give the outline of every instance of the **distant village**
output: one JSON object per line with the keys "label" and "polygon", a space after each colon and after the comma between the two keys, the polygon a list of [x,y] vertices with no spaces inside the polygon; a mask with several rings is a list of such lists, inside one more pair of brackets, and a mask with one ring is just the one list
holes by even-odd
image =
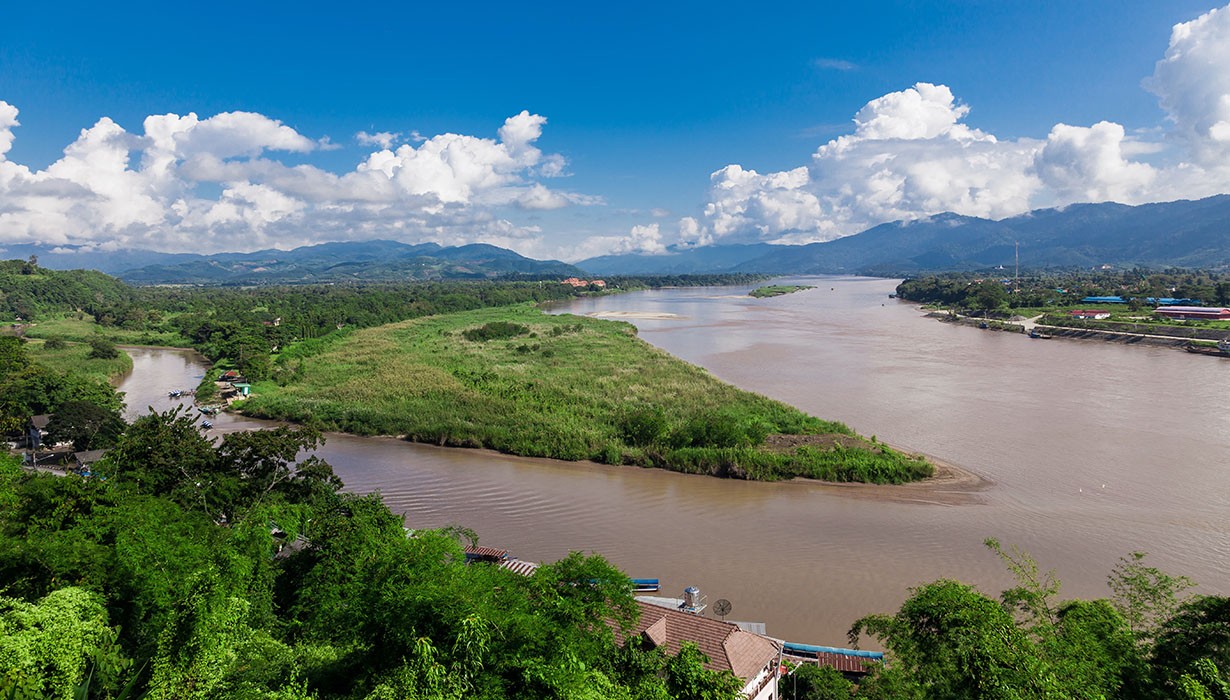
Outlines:
{"label": "distant village", "polygon": [[569,277],[561,282],[561,284],[570,286],[574,288],[606,289],[606,285],[605,281],[600,279],[588,280],[583,280],[576,277]]}

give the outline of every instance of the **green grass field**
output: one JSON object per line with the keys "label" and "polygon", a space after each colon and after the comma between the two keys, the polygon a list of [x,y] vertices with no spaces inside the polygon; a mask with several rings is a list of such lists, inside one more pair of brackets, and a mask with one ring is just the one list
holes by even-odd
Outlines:
{"label": "green grass field", "polygon": [[60,349],[47,349],[42,341],[32,341],[26,345],[27,350],[34,361],[53,370],[68,374],[75,374],[104,382],[115,380],[131,371],[132,367],[132,358],[122,351],[116,358],[106,359],[88,358],[91,351],[90,345],[71,343]]}
{"label": "green grass field", "polygon": [[[631,324],[572,316],[551,316],[524,305],[430,317],[359,331],[338,340],[309,347],[292,346],[279,358],[276,380],[257,384],[241,410],[251,415],[297,421],[351,433],[403,435],[412,440],[452,446],[483,447],[520,455],[660,467],[686,472],[768,480],[800,476],[830,480],[896,483],[928,477],[932,469],[926,462],[856,436],[847,426],[814,418],[784,404],[736,388],[636,338]],[[783,441],[780,434],[813,436]]]}
{"label": "green grass field", "polygon": [[177,333],[153,331],[136,331],[113,327],[104,327],[97,324],[91,316],[82,313],[80,318],[76,315],[68,315],[40,320],[28,326],[23,333],[27,337],[44,339],[56,337],[75,342],[86,342],[91,336],[102,335],[116,344],[127,345],[149,345],[179,347],[190,347],[190,341]]}

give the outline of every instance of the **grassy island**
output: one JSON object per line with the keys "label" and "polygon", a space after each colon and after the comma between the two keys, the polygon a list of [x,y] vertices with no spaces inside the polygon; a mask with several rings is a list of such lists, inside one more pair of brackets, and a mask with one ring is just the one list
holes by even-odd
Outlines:
{"label": "grassy island", "polygon": [[774,297],[814,288],[814,286],[806,285],[770,285],[766,286],[762,286],[752,290],[749,295],[756,298],[761,298]]}
{"label": "grassy island", "polygon": [[69,343],[53,339],[41,342],[30,342],[27,347],[30,357],[35,363],[61,374],[73,374],[92,380],[105,383],[117,381],[132,370],[133,361],[129,355],[114,348],[108,341],[96,338],[98,349],[86,343]]}
{"label": "grassy island", "polygon": [[631,324],[565,315],[553,316],[523,305],[432,316],[358,331],[343,337],[290,347],[278,358],[273,380],[258,383],[241,410],[250,415],[295,421],[358,434],[387,434],[439,445],[489,448],[517,455],[657,467],[691,473],[764,480],[805,477],[836,481],[899,483],[931,475],[929,463],[859,436],[843,424],[820,420],[779,402],[734,387],[638,339]]}

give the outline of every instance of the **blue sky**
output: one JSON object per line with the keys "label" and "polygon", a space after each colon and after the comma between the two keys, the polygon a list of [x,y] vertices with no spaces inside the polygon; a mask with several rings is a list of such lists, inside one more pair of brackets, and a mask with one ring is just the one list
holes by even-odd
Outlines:
{"label": "blue sky", "polygon": [[[282,247],[352,236],[459,242],[489,240],[543,258],[739,241],[802,242],[850,234],[867,225],[951,209],[994,218],[1071,201],[1149,201],[1226,191],[1230,176],[1201,172],[1185,190],[1166,169],[1217,161],[1198,132],[1219,149],[1217,97],[1230,89],[1197,65],[1229,55],[1226,10],[1198,26],[1203,55],[1189,60],[1181,50],[1162,88],[1141,87],[1172,48],[1172,25],[1197,20],[1216,6],[1180,0],[1076,3],[930,2],[749,4],[689,3],[511,5],[144,3],[60,5],[28,3],[0,10],[0,100],[19,111],[0,138],[0,164],[22,172],[0,181],[0,246],[6,241],[189,249]],[[333,182],[304,166],[342,178],[382,146],[358,132],[397,134],[390,151],[448,132],[476,138],[462,148],[492,173],[436,192],[430,183],[439,163],[398,158],[396,168],[423,167],[400,190],[366,182]],[[143,122],[148,115],[198,115],[200,122],[232,111],[253,114],[192,143],[164,149],[174,171],[153,175]],[[518,153],[502,147],[498,129],[525,109]],[[867,123],[882,114],[888,127],[858,131],[852,120],[869,102],[901,94],[861,114]],[[857,140],[818,158],[816,150],[843,135]],[[105,117],[115,123],[84,143],[78,138]],[[867,191],[840,194],[841,183],[853,178]],[[897,169],[872,177],[886,155]],[[244,147],[209,149],[228,137]],[[78,157],[57,165],[76,141]],[[294,130],[298,140],[272,128],[274,122]],[[441,162],[464,169],[451,154]],[[1055,134],[1059,123],[1079,129]]]}

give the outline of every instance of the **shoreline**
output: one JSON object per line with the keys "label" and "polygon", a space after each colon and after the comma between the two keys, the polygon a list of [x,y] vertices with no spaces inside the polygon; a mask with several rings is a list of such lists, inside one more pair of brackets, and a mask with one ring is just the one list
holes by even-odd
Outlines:
{"label": "shoreline", "polygon": [[[906,455],[916,455],[926,460],[935,469],[932,477],[902,484],[879,484],[860,482],[838,482],[798,477],[773,481],[734,479],[729,480],[768,484],[793,482],[817,486],[851,497],[875,500],[941,505],[964,505],[981,503],[977,495],[993,486],[995,482],[964,467],[929,454],[913,451],[891,443],[882,444]],[[542,463],[582,467],[654,469],[663,472],[695,477],[722,478],[703,474],[697,474],[637,465],[613,465],[584,460],[567,460],[519,455],[486,448],[443,446],[430,442],[411,441],[400,435],[362,435],[337,431],[321,431],[326,437],[334,435],[350,438],[395,441],[434,449],[466,451],[507,459],[528,460]],[[291,421],[263,418],[246,414],[240,406],[225,412],[236,418],[268,426],[285,425],[304,425]],[[128,346],[121,347],[155,350],[176,353],[189,353],[196,356],[208,371],[209,361],[193,349],[167,346]],[[258,428],[236,428],[218,424],[210,433],[221,436],[231,432]]]}
{"label": "shoreline", "polygon": [[832,482],[800,478],[793,480],[817,485],[849,497],[880,501],[950,506],[983,504],[979,495],[995,486],[994,481],[957,464],[928,454],[908,451],[896,445],[885,443],[893,449],[922,457],[935,468],[933,476],[922,480],[900,484],[879,484],[856,482]]}
{"label": "shoreline", "polygon": [[[978,495],[994,486],[995,482],[955,463],[922,453],[908,451],[896,445],[884,443],[888,447],[906,454],[920,456],[933,466],[934,475],[925,479],[901,484],[880,484],[861,482],[838,482],[799,477],[774,481],[730,478],[631,464],[606,464],[589,460],[570,460],[520,455],[498,451],[490,448],[454,446],[409,440],[403,435],[362,435],[332,430],[320,431],[327,440],[331,436],[401,443],[434,450],[483,455],[503,459],[523,460],[534,463],[586,469],[633,469],[724,481],[763,484],[801,484],[821,487],[851,497],[882,501],[936,505],[975,505],[982,502]],[[249,416],[240,410],[227,412],[244,420],[277,425],[302,426],[297,422]],[[218,425],[213,432],[222,435],[247,429],[230,429]]]}
{"label": "shoreline", "polygon": [[[1048,335],[1050,339],[1061,339],[1083,341],[1096,341],[1127,345],[1142,345],[1183,349],[1195,342],[1213,342],[1207,338],[1189,337],[1121,331],[1099,328],[1082,328],[1036,323],[1037,318],[1014,321],[961,315],[950,309],[929,309],[924,306],[916,306],[923,316],[943,323],[987,330],[1027,335],[1032,329],[1038,329]],[[919,303],[906,299],[900,299],[909,304]],[[979,327],[983,323],[990,325],[987,329]]]}

